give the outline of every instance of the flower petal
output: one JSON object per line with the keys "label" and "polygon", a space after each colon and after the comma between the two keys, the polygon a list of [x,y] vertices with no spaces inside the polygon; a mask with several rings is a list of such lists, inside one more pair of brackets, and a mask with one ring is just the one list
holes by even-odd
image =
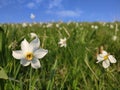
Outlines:
{"label": "flower petal", "polygon": [[60,44],[60,47],[66,47],[67,46],[66,42],[66,38],[62,39],[59,39],[61,40],[57,43]]}
{"label": "flower petal", "polygon": [[101,55],[104,56],[106,56],[108,53],[107,52],[103,50]]}
{"label": "flower petal", "polygon": [[33,47],[34,50],[38,49],[40,45],[40,41],[38,37],[37,37],[32,41],[30,42],[30,46]]}
{"label": "flower petal", "polygon": [[31,38],[37,37],[36,33],[30,33]]}
{"label": "flower petal", "polygon": [[63,47],[65,45],[61,44],[60,47]]}
{"label": "flower petal", "polygon": [[48,52],[48,50],[43,49],[39,49],[35,51],[34,54],[35,57],[40,59],[44,57]]}
{"label": "flower petal", "polygon": [[108,56],[108,57],[111,63],[116,63],[118,61],[111,55]]}
{"label": "flower petal", "polygon": [[36,69],[41,67],[41,65],[39,61],[39,60],[34,58],[31,62],[31,66]]}
{"label": "flower petal", "polygon": [[104,60],[102,64],[104,68],[108,68],[110,65],[110,64],[109,60],[105,60],[105,62]]}
{"label": "flower petal", "polygon": [[23,59],[21,59],[20,64],[22,64],[24,66],[28,66],[31,62],[27,60]]}
{"label": "flower petal", "polygon": [[24,39],[21,44],[21,48],[24,53],[28,52],[32,52],[32,47],[31,49],[30,45],[26,39]]}
{"label": "flower petal", "polygon": [[18,51],[13,51],[12,54],[13,57],[17,59],[21,59],[24,58],[23,53],[21,50],[16,50]]}
{"label": "flower petal", "polygon": [[101,55],[102,54],[97,55],[97,60],[99,60],[95,63],[98,63],[104,60],[104,56],[103,58]]}

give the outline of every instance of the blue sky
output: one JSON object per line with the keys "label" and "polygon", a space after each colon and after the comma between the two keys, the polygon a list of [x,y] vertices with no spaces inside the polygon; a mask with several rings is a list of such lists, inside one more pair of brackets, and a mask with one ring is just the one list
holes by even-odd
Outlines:
{"label": "blue sky", "polygon": [[[13,23],[30,22],[34,22],[32,21],[38,22],[42,22],[59,21],[63,21],[67,22],[68,21],[86,21],[90,22],[97,21],[104,21],[106,22],[113,21],[117,20],[120,21],[120,0],[0,0],[0,23]],[[30,14],[33,13],[35,16],[35,18],[33,19],[30,18]]]}

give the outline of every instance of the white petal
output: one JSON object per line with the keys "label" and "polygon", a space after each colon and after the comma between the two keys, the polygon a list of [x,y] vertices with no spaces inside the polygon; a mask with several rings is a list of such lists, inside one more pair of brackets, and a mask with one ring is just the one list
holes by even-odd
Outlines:
{"label": "white petal", "polygon": [[104,57],[100,54],[98,55],[97,56],[97,60],[100,61],[104,60]]}
{"label": "white petal", "polygon": [[66,47],[67,47],[67,44],[63,45]]}
{"label": "white petal", "polygon": [[58,44],[61,44],[61,41],[59,41]]}
{"label": "white petal", "polygon": [[40,45],[40,41],[38,37],[37,37],[32,41],[30,42],[30,46],[33,47],[34,50],[38,49]]}
{"label": "white petal", "polygon": [[103,50],[101,55],[104,56],[106,56],[108,53],[107,52]]}
{"label": "white petal", "polygon": [[109,60],[105,60],[105,62],[104,60],[102,64],[104,68],[108,68],[110,65],[110,64]]}
{"label": "white petal", "polygon": [[64,38],[63,40],[66,41],[68,39]]}
{"label": "white petal", "polygon": [[30,33],[31,38],[37,37],[38,36],[34,33]]}
{"label": "white petal", "polygon": [[31,62],[31,66],[36,69],[41,67],[41,65],[38,59],[33,59]]}
{"label": "white petal", "polygon": [[22,64],[24,66],[28,66],[31,62],[27,60],[23,59],[21,59],[20,64]]}
{"label": "white petal", "polygon": [[60,47],[63,47],[65,45],[61,44]]}
{"label": "white petal", "polygon": [[108,56],[108,57],[111,63],[116,63],[118,61],[111,55]]}
{"label": "white petal", "polygon": [[21,44],[21,48],[24,53],[27,52],[32,52],[32,47],[31,49],[30,45],[26,39],[24,39]]}
{"label": "white petal", "polygon": [[40,59],[44,57],[48,52],[48,50],[43,49],[39,49],[35,51],[34,54],[35,57]]}
{"label": "white petal", "polygon": [[13,51],[12,54],[13,57],[17,59],[21,59],[24,58],[23,53],[21,50],[16,50],[18,51]]}
{"label": "white petal", "polygon": [[68,45],[66,44],[62,44],[62,48],[64,46],[65,47]]}
{"label": "white petal", "polygon": [[99,60],[95,63],[98,63],[104,60],[104,55],[103,54],[98,54],[97,56],[97,60]]}

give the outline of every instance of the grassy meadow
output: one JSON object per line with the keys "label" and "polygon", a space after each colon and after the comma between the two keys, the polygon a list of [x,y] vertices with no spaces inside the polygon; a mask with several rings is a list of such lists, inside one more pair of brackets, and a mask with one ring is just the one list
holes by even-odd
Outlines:
{"label": "grassy meadow", "polygon": [[[0,31],[0,90],[120,90],[120,23],[118,22],[105,23],[101,22],[95,22],[91,23],[83,22],[82,23],[74,22],[65,23],[61,22],[57,22],[55,23],[33,23],[31,24],[27,23],[23,23],[26,25],[20,24],[0,24],[0,26],[3,30],[4,31]],[[44,58],[40,59],[41,67],[42,68],[36,69],[32,68],[31,65],[25,67],[20,64],[20,60],[15,59],[12,55],[12,51],[15,50],[19,50],[21,49],[20,45],[22,41],[23,41],[25,37],[29,42],[33,40],[30,36],[31,31],[32,32],[37,34],[40,40],[40,47],[48,50],[47,54]],[[103,68],[102,63],[103,62],[97,63],[97,59],[96,55],[99,50],[99,46],[103,46],[105,50],[116,58],[117,62],[118,63],[112,64],[107,68]],[[67,40],[66,42],[67,46],[66,47],[62,47],[57,43],[59,42],[61,38],[65,38],[65,36]]]}

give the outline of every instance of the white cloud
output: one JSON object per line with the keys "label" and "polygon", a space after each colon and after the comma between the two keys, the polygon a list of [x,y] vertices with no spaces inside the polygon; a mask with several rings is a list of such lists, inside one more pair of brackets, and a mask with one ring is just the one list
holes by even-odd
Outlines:
{"label": "white cloud", "polygon": [[55,13],[58,15],[64,17],[79,17],[80,16],[82,12],[78,10],[74,11],[72,10],[65,10],[61,11]]}
{"label": "white cloud", "polygon": [[31,2],[27,4],[27,7],[33,9],[31,8],[35,8],[35,6],[36,6],[34,2]]}
{"label": "white cloud", "polygon": [[25,0],[17,0],[18,3],[22,4],[26,2]]}
{"label": "white cloud", "polygon": [[26,7],[31,8],[29,9],[36,8],[37,8],[43,0],[30,0],[29,2],[25,0],[0,0],[0,8],[10,5],[14,5],[12,4],[16,5],[16,4],[21,6],[22,3],[22,7],[24,5]]}
{"label": "white cloud", "polygon": [[49,10],[45,13],[56,15],[60,17],[79,17],[82,13],[82,11],[78,10],[66,10],[54,11]]}
{"label": "white cloud", "polygon": [[10,4],[12,4],[16,1],[12,0],[14,1],[6,0],[0,0],[0,8],[1,8]]}
{"label": "white cloud", "polygon": [[54,7],[62,7],[62,3],[61,5],[62,1],[63,0],[51,0],[49,4],[49,7],[50,9]]}
{"label": "white cloud", "polygon": [[27,5],[26,6],[31,9],[39,7],[39,6],[42,1],[43,0],[34,0],[34,1],[27,3]]}
{"label": "white cloud", "polygon": [[43,1],[41,0],[35,0],[36,3],[41,3]]}

